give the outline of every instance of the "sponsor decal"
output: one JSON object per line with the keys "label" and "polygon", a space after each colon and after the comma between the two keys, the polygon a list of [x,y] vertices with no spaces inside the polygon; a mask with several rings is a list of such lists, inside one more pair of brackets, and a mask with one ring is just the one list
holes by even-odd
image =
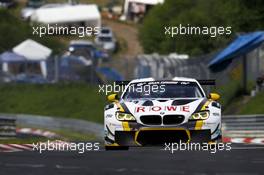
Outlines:
{"label": "sponsor decal", "polygon": [[108,114],[107,113],[106,118],[112,118],[114,116],[112,114]]}
{"label": "sponsor decal", "polygon": [[215,116],[220,116],[220,114],[218,113],[211,113]]}
{"label": "sponsor decal", "polygon": [[136,107],[135,109],[135,113],[146,112],[156,112],[165,111],[180,112],[190,112],[189,107],[188,105],[183,105],[185,106],[144,106]]}
{"label": "sponsor decal", "polygon": [[109,123],[109,126],[112,127],[120,127],[121,129],[121,125],[119,124]]}

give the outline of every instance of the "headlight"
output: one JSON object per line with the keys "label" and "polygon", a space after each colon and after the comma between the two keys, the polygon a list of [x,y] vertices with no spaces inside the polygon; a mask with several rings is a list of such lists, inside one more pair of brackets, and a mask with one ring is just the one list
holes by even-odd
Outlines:
{"label": "headlight", "polygon": [[189,118],[192,120],[205,120],[209,118],[209,111],[202,111],[200,112],[195,113]]}
{"label": "headlight", "polygon": [[121,113],[117,112],[116,115],[117,120],[122,121],[136,121],[135,117],[133,115],[125,113]]}

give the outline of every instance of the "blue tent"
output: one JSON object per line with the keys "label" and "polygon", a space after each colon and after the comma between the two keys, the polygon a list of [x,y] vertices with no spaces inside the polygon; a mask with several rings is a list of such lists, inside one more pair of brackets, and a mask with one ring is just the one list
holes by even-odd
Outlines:
{"label": "blue tent", "polygon": [[26,61],[26,58],[25,57],[12,52],[7,51],[3,53],[0,55],[0,62],[8,62],[6,63],[13,62],[22,62]]}
{"label": "blue tent", "polygon": [[234,58],[237,58],[246,54],[256,48],[264,42],[264,32],[260,31],[261,32],[256,32],[250,33],[243,35],[240,36],[228,46],[214,58],[212,59],[208,65],[209,68],[213,71],[220,71],[224,69],[231,63]]}
{"label": "blue tent", "polygon": [[111,68],[105,67],[100,67],[102,68],[98,68],[96,69],[98,73],[100,73],[104,75],[108,80],[117,81],[123,81],[124,79],[122,75],[121,75],[115,70]]}

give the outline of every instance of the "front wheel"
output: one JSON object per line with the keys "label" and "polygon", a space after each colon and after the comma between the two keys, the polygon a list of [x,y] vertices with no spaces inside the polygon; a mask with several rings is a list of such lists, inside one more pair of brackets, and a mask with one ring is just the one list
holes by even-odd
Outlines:
{"label": "front wheel", "polygon": [[222,140],[222,135],[217,136],[215,139],[211,140],[218,143],[224,142]]}

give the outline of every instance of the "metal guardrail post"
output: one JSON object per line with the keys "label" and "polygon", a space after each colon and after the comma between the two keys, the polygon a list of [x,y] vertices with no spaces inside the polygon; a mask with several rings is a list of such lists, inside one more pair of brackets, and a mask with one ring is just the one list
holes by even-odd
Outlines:
{"label": "metal guardrail post", "polygon": [[12,137],[16,136],[16,119],[14,118],[10,118],[0,117],[0,138],[3,137]]}

